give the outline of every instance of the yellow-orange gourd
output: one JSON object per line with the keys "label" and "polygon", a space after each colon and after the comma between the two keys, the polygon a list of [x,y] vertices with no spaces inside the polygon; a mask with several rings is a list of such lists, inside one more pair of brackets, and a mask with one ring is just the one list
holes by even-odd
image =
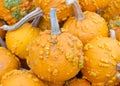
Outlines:
{"label": "yellow-orange gourd", "polygon": [[84,46],[85,63],[83,70],[82,71],[83,77],[90,81],[92,84],[92,86],[114,86],[119,83],[118,80],[119,80],[118,75],[119,75],[119,71],[117,69],[117,65],[119,64],[120,60],[120,52],[119,54],[120,50],[120,44],[118,40],[107,37],[98,37],[94,39],[88,43]]}
{"label": "yellow-orange gourd", "polygon": [[65,32],[66,33],[61,33],[59,29],[58,23],[57,22],[56,17],[54,13],[55,13],[55,9],[53,7],[51,10],[51,27],[51,33],[50,31],[46,31],[44,32],[30,43],[27,49],[28,50],[28,54],[27,59],[28,65],[30,65],[31,70],[40,78],[47,81],[56,82],[61,82],[69,79],[73,77],[80,71],[84,64],[83,52],[82,49],[83,45],[81,41],[80,40],[69,33]]}
{"label": "yellow-orange gourd", "polygon": [[49,16],[50,8],[57,8],[57,13],[58,21],[62,21],[65,20],[65,19],[73,14],[73,10],[71,6],[67,6],[66,4],[66,0],[33,0],[33,4],[34,3],[36,7],[39,7],[43,10],[44,14],[44,18],[48,21],[49,20]]}
{"label": "yellow-orange gourd", "polygon": [[15,23],[28,13],[33,9],[32,0],[13,0],[15,1],[11,0],[0,0],[0,19],[6,20],[5,21],[9,24],[14,24]]}
{"label": "yellow-orange gourd", "polygon": [[[68,31],[69,32],[80,39],[83,43],[84,44],[85,44],[94,38],[98,36],[108,36],[109,34],[109,33],[106,21],[99,15],[93,12],[87,11],[83,12],[85,13],[80,13],[79,5],[78,4],[78,8],[74,9],[79,13],[75,13],[78,15],[74,17],[74,16],[69,18],[65,23],[64,22],[63,29],[61,30],[65,31]],[[76,10],[79,9],[78,11]]]}
{"label": "yellow-orange gourd", "polygon": [[26,53],[27,55],[26,48],[30,41],[37,37],[39,35],[40,29],[38,28],[33,27],[32,24],[28,23],[25,23],[25,24],[16,30],[10,31],[9,30],[6,34],[6,43],[7,47],[10,51],[18,56],[22,59],[25,59]]}
{"label": "yellow-orange gourd", "polygon": [[5,74],[2,78],[1,82],[1,86],[45,86],[43,82],[37,78],[34,74],[27,70],[13,70]]}
{"label": "yellow-orange gourd", "polygon": [[114,17],[119,15],[120,13],[120,0],[111,0],[109,4],[106,8],[107,9],[104,9],[102,13],[101,13],[103,17],[107,20],[113,19]]}
{"label": "yellow-orange gourd", "polygon": [[10,71],[15,69],[19,69],[20,65],[20,63],[17,57],[10,52],[10,51],[3,47],[0,47],[0,82],[2,77],[5,73],[6,73]]}

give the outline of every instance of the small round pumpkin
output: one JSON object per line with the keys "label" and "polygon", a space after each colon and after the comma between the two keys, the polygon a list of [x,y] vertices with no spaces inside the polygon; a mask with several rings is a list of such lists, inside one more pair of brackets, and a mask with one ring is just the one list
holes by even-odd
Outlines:
{"label": "small round pumpkin", "polygon": [[119,65],[120,60],[119,56],[120,58],[120,44],[118,40],[107,37],[98,37],[92,40],[84,46],[84,50],[85,62],[84,68],[82,70],[83,77],[85,78],[92,83],[92,86],[114,86],[120,82],[118,82],[120,78],[120,77],[118,77],[120,73],[119,72],[117,65]]}
{"label": "small round pumpkin", "polygon": [[12,31],[8,31],[6,34],[6,43],[7,47],[10,51],[18,56],[22,59],[25,59],[26,53],[26,48],[30,41],[37,37],[39,35],[40,29],[34,27],[29,23],[25,23],[25,24],[16,30]]}
{"label": "small round pumpkin", "polygon": [[10,52],[10,51],[3,47],[0,47],[0,80],[1,82],[1,77],[6,73],[10,71],[15,69],[19,69],[20,65],[20,63],[17,57]]}
{"label": "small round pumpkin", "polygon": [[106,20],[109,20],[114,18],[114,17],[119,15],[120,13],[120,0],[111,0],[109,4],[103,11],[101,14]]}
{"label": "small round pumpkin", "polygon": [[0,0],[0,19],[6,20],[5,21],[9,24],[13,24],[17,22],[19,20],[24,16],[30,12],[32,9],[33,11],[33,7],[34,8],[32,4],[34,4],[30,1],[32,0],[13,0],[15,1],[11,0]]}
{"label": "small round pumpkin", "polygon": [[[18,56],[22,59],[25,59],[26,53],[27,55],[26,48],[30,41],[37,37],[39,35],[40,31],[40,29],[36,27],[35,28],[33,24],[37,21],[34,21],[31,25],[30,23],[26,23],[24,24],[25,23],[21,21],[25,21],[29,20],[28,17],[31,18],[32,16],[35,17],[33,16],[37,13],[38,15],[39,11],[41,10],[38,10],[38,12],[36,11],[37,9],[36,10],[29,14],[29,15],[23,18],[26,20],[21,20],[18,22],[13,26],[2,26],[2,28],[7,30],[11,29],[15,29],[13,28],[15,27],[16,30],[8,31],[7,31],[6,35],[5,39],[6,37],[6,44],[8,49],[13,53]],[[22,22],[23,25],[22,26],[21,25]],[[18,27],[19,27],[17,30],[16,28]],[[32,15],[33,13],[34,15]],[[21,26],[21,27],[20,27],[18,26]]]}
{"label": "small round pumpkin", "polygon": [[1,84],[3,86],[45,86],[43,82],[37,78],[34,74],[27,70],[13,70],[7,73],[2,77]]}
{"label": "small round pumpkin", "polygon": [[78,3],[76,2],[70,2],[75,0],[68,0],[68,4],[71,3],[69,4],[74,4],[74,8],[77,8],[73,10],[75,10],[75,17],[73,16],[68,19],[63,26],[63,30],[62,28],[63,31],[67,31],[69,32],[80,39],[83,43],[84,44],[85,44],[94,38],[98,36],[108,36],[109,34],[109,33],[106,21],[100,16],[97,14],[93,12],[87,11],[86,10],[83,14]]}
{"label": "small round pumpkin", "polygon": [[57,13],[58,21],[60,21],[67,20],[65,19],[73,14],[73,10],[71,6],[67,6],[65,2],[67,0],[33,0],[33,4],[34,3],[36,7],[40,7],[43,11],[44,15],[43,17],[48,21],[50,20],[49,16],[50,8],[57,8]]}
{"label": "small round pumpkin", "polygon": [[111,0],[79,0],[79,2],[83,10],[94,11],[94,12],[100,9],[103,9],[108,6],[108,5]]}
{"label": "small round pumpkin", "polygon": [[80,40],[69,33],[65,32],[66,33],[61,33],[60,29],[59,31],[59,26],[57,21],[55,11],[56,13],[56,9],[52,8],[50,13],[51,21],[51,25],[52,29],[50,33],[50,31],[46,31],[44,32],[30,43],[27,49],[28,51],[28,56],[26,57],[27,59],[28,65],[30,65],[31,70],[40,78],[47,81],[54,82],[61,82],[69,79],[75,76],[83,67],[84,61],[82,48],[83,46],[82,42]]}

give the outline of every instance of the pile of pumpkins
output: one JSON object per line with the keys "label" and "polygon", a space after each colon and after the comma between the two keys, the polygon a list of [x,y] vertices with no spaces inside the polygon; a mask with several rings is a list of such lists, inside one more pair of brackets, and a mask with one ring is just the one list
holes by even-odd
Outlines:
{"label": "pile of pumpkins", "polygon": [[0,0],[0,86],[120,86],[120,15],[120,0]]}

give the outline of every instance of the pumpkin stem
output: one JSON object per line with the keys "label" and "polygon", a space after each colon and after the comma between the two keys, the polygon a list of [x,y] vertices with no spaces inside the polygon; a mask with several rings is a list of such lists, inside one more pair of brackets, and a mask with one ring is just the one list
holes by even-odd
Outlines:
{"label": "pumpkin stem", "polygon": [[110,29],[110,37],[112,38],[116,38],[116,35],[115,30]]}
{"label": "pumpkin stem", "polygon": [[56,8],[51,8],[50,12],[50,16],[51,26],[51,35],[57,35],[61,34],[61,33],[58,22],[56,14]]}
{"label": "pumpkin stem", "polygon": [[118,71],[120,71],[120,63],[118,63],[116,69]]}
{"label": "pumpkin stem", "polygon": [[6,44],[2,38],[0,36],[0,45],[6,48]]}
{"label": "pumpkin stem", "polygon": [[42,15],[41,15],[37,17],[33,20],[32,25],[34,27],[38,27],[40,20]]}
{"label": "pumpkin stem", "polygon": [[42,11],[39,7],[37,8],[33,11],[21,19],[20,21],[13,25],[12,26],[4,25],[0,27],[1,28],[4,30],[9,30],[9,31],[18,29],[20,27],[25,23],[39,16],[42,16],[43,15]]}
{"label": "pumpkin stem", "polygon": [[69,5],[71,5],[72,3],[74,11],[76,19],[79,21],[79,20],[83,20],[85,17],[85,16],[82,11],[81,7],[76,0],[66,0],[66,4]]}
{"label": "pumpkin stem", "polygon": [[117,74],[117,77],[120,81],[120,74]]}

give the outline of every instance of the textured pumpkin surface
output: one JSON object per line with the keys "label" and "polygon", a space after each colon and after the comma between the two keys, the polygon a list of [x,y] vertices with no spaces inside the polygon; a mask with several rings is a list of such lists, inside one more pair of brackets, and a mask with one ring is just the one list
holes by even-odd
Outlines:
{"label": "textured pumpkin surface", "polygon": [[57,16],[59,21],[65,20],[67,17],[72,15],[73,11],[72,7],[71,6],[67,6],[65,2],[67,1],[65,0],[33,0],[33,4],[34,3],[36,7],[38,7],[42,8],[42,9],[44,13],[44,18],[48,21],[49,20],[49,16],[50,8],[56,8],[57,10]]}
{"label": "textured pumpkin surface", "polygon": [[4,73],[5,75],[5,73],[15,69],[18,69],[20,66],[19,60],[16,58],[18,57],[16,57],[10,52],[5,48],[4,47],[0,47],[0,80],[1,82],[1,77],[2,77]]}
{"label": "textured pumpkin surface", "polygon": [[120,43],[115,39],[110,38],[106,37],[98,37],[100,38],[96,38],[91,41],[85,45],[84,50],[85,59],[85,63],[84,67],[82,71],[84,77],[90,81],[93,85],[94,86],[115,86],[113,85],[117,84],[117,76],[116,76],[118,72],[117,73],[116,66],[119,61],[120,63],[120,52],[119,54],[120,50]]}
{"label": "textured pumpkin surface", "polygon": [[6,20],[5,21],[9,24],[14,24],[15,23],[28,13],[32,10],[32,0],[0,0],[0,19]]}
{"label": "textured pumpkin surface", "polygon": [[27,71],[23,70],[13,70],[5,74],[2,78],[1,82],[1,86],[45,86],[42,81],[41,81],[34,75],[32,75],[34,74],[30,72],[26,70]]}
{"label": "textured pumpkin surface", "polygon": [[75,19],[77,18],[74,17],[70,17],[65,23],[62,30],[64,31],[68,31],[69,32],[80,39],[83,43],[84,44],[88,42],[94,38],[98,36],[108,36],[109,33],[108,30],[107,24],[104,19],[97,14],[89,11],[84,12],[85,15],[85,19],[79,21]]}
{"label": "textured pumpkin surface", "polygon": [[83,46],[81,41],[75,37],[68,33],[63,33],[58,36],[54,35],[51,36],[49,31],[44,33],[40,35],[42,36],[37,37],[36,39],[32,41],[28,47],[28,54],[27,61],[30,66],[31,70],[40,78],[44,80],[51,81],[51,82],[64,81],[69,79],[75,76],[80,70],[83,66],[84,61],[83,60],[83,55],[82,48]]}
{"label": "textured pumpkin surface", "polygon": [[60,82],[52,82],[44,81],[45,85],[46,86],[64,86],[65,82],[66,81]]}
{"label": "textured pumpkin surface", "polygon": [[26,48],[30,41],[37,37],[39,34],[40,30],[39,29],[34,27],[30,24],[28,23],[26,23],[18,29],[13,31],[8,31],[6,34],[6,44],[8,49],[12,51],[12,53],[16,54],[18,56],[22,59],[25,59],[26,53],[27,55]]}
{"label": "textured pumpkin surface", "polygon": [[84,79],[82,79],[74,78],[74,79],[70,81],[68,86],[91,86],[89,82]]}
{"label": "textured pumpkin surface", "polygon": [[109,20],[108,23],[108,25],[109,29],[113,29],[116,30],[119,26],[120,28],[120,17],[118,16],[114,17],[114,18]]}
{"label": "textured pumpkin surface", "polygon": [[39,23],[39,27],[42,31],[46,30],[50,30],[51,29],[50,20],[45,20],[47,19],[42,18]]}
{"label": "textured pumpkin surface", "polygon": [[111,0],[79,0],[81,6],[83,10],[94,11],[96,11],[100,9],[104,9],[106,6],[107,8],[107,6]]}
{"label": "textured pumpkin surface", "polygon": [[103,10],[102,16],[108,20],[111,19],[113,19],[115,16],[120,14],[120,0],[111,0],[111,1],[105,10]]}

